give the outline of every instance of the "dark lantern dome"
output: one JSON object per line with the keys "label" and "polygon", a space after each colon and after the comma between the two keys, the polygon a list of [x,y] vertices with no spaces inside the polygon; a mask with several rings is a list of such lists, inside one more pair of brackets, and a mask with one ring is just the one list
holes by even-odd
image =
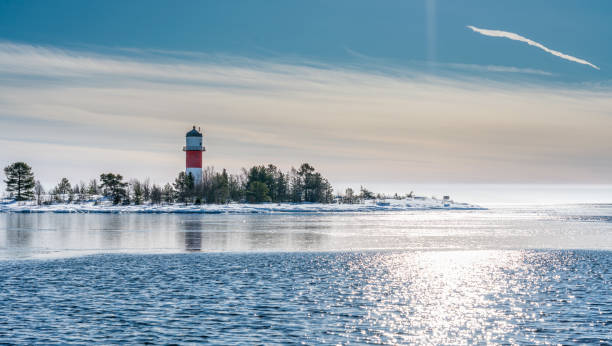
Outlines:
{"label": "dark lantern dome", "polygon": [[202,135],[201,133],[197,131],[195,126],[193,126],[193,129],[191,131],[187,132],[186,137],[202,137]]}

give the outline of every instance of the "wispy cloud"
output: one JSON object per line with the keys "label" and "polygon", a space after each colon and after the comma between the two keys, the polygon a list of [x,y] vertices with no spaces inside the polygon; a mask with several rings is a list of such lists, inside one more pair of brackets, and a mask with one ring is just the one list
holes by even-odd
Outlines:
{"label": "wispy cloud", "polygon": [[543,45],[539,43],[519,35],[515,33],[504,31],[499,30],[495,30],[483,29],[472,26],[466,26],[470,29],[476,32],[486,36],[507,38],[513,40],[524,42],[530,45],[541,49],[551,54],[559,57],[563,59],[567,60],[581,64],[587,65],[594,68],[598,70],[601,68],[583,59],[572,56],[550,49]]}
{"label": "wispy cloud", "polygon": [[[440,62],[428,61],[426,66],[424,65],[420,66],[421,68],[428,67],[435,67],[437,73],[451,77],[454,70],[458,70],[478,72],[509,73],[524,74],[546,76],[554,76],[552,72],[528,68],[521,68],[510,66],[482,65]],[[393,62],[387,59],[378,58],[359,52],[345,46],[344,50],[350,55],[371,66],[377,66],[377,70],[383,72],[387,72],[392,75],[406,75],[406,68],[393,68]]]}

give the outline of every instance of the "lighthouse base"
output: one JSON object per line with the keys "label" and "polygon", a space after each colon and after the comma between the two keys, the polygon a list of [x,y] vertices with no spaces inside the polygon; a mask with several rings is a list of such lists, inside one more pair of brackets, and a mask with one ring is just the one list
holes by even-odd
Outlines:
{"label": "lighthouse base", "polygon": [[202,168],[186,168],[186,173],[187,175],[192,174],[192,175],[194,179],[194,185],[198,185],[202,183]]}

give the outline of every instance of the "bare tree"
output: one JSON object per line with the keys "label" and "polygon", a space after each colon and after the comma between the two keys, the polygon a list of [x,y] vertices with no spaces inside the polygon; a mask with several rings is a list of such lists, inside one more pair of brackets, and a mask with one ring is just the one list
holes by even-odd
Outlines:
{"label": "bare tree", "polygon": [[42,204],[42,196],[43,196],[45,192],[43,187],[41,183],[37,180],[35,183],[34,189],[34,193],[36,197],[37,204],[40,205]]}
{"label": "bare tree", "polygon": [[100,191],[97,179],[91,179],[89,183],[87,189],[88,194],[91,195],[96,195],[100,194]]}
{"label": "bare tree", "polygon": [[82,181],[80,181],[77,185],[79,188],[79,193],[78,197],[79,201],[85,201],[87,198],[87,189],[85,183]]}
{"label": "bare tree", "polygon": [[150,179],[147,177],[142,183],[143,196],[143,200],[146,202],[150,200],[151,198],[151,186]]}
{"label": "bare tree", "polygon": [[162,189],[158,186],[154,184],[153,184],[151,189],[150,196],[151,203],[156,204],[160,204],[162,201],[163,196],[162,195]]}

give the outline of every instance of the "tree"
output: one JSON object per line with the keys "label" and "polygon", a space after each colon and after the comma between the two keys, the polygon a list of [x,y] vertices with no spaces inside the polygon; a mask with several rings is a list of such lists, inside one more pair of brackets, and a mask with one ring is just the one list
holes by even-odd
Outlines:
{"label": "tree", "polygon": [[150,180],[151,179],[147,178],[142,183],[143,197],[144,201],[147,201],[151,199],[151,185]]}
{"label": "tree", "polygon": [[202,180],[200,185],[196,187],[198,195],[207,203],[213,203],[214,198],[215,194],[214,187],[215,189],[214,182],[214,178],[216,174],[214,168],[215,167],[208,166],[203,169],[202,176]]}
{"label": "tree", "polygon": [[4,182],[6,185],[6,190],[9,194],[14,195],[17,201],[29,200],[33,198],[34,194],[33,190],[35,185],[34,176],[30,166],[23,162],[16,162],[4,168],[6,179]]}
{"label": "tree", "polygon": [[251,203],[255,203],[268,202],[272,200],[269,195],[269,191],[268,187],[265,183],[258,181],[253,181],[249,186],[247,193],[247,201]]}
{"label": "tree", "polygon": [[123,181],[123,177],[119,174],[108,173],[100,175],[100,179],[102,183],[100,186],[102,189],[104,196],[112,198],[114,204],[118,204],[127,197],[127,193],[126,189],[127,183]]}
{"label": "tree", "polygon": [[71,185],[68,179],[64,177],[65,178],[62,178],[56,187],[56,190],[58,194],[68,194],[73,191],[72,190]]}
{"label": "tree", "polygon": [[302,202],[303,188],[303,183],[302,179],[295,168],[292,167],[291,171],[289,172],[290,190],[290,198],[292,202],[297,203]]}
{"label": "tree", "polygon": [[173,203],[175,199],[175,192],[171,184],[170,183],[166,183],[163,189],[162,194],[162,198],[164,202],[169,203]]}
{"label": "tree", "polygon": [[194,179],[192,173],[186,174],[182,170],[178,175],[173,185],[178,197],[178,202],[186,203],[189,198],[193,196],[194,190]]}
{"label": "tree", "polygon": [[272,201],[277,202],[279,201],[279,191],[281,188],[278,183],[277,179],[280,172],[276,166],[272,164],[268,164],[265,170],[263,177],[263,182],[268,186],[269,190],[269,194]]}
{"label": "tree", "polygon": [[228,186],[229,192],[229,196],[230,200],[238,202],[243,201],[245,197],[245,190],[243,186],[243,182],[240,176],[234,175],[233,174],[229,176]]}
{"label": "tree", "polygon": [[354,196],[354,192],[352,188],[350,188],[350,187],[346,189],[345,194],[343,201],[344,203],[353,204],[355,200]]}
{"label": "tree", "polygon": [[303,163],[298,171],[298,175],[300,176],[303,186],[302,185],[303,191],[303,201],[310,202],[314,202],[315,198],[314,194],[317,183],[314,174],[315,169],[311,165],[307,163]]}
{"label": "tree", "polygon": [[[251,167],[246,173],[246,187],[247,201],[252,202],[262,202],[271,200],[270,194],[270,190],[274,188],[274,179],[271,173],[276,170],[276,166],[270,165],[267,167],[260,165]],[[265,200],[260,198],[264,198],[264,195],[260,194],[264,191],[263,186],[265,186]],[[257,193],[259,197],[255,198],[255,193]]]}
{"label": "tree", "polygon": [[270,197],[273,202],[284,202],[289,200],[288,174],[285,174],[274,165],[270,163],[265,169],[265,174],[262,174],[262,182],[266,183],[270,191],[269,193]]}
{"label": "tree", "polygon": [[320,173],[316,172],[314,167],[307,163],[303,163],[297,171],[293,168],[289,174],[290,186],[290,197],[293,202],[304,202],[325,203],[329,203],[333,201],[333,190],[327,179],[323,177]]}
{"label": "tree", "polygon": [[62,201],[62,202],[66,201],[66,195],[69,195],[69,201],[71,201],[72,197],[72,193],[73,193],[71,185],[68,179],[64,177],[65,178],[62,178],[58,184],[54,189],[53,193],[56,201]]}
{"label": "tree", "polygon": [[89,183],[87,189],[87,193],[90,195],[97,195],[100,193],[98,183],[96,179],[92,179]]}
{"label": "tree", "polygon": [[43,187],[41,183],[37,180],[35,184],[34,191],[34,193],[36,197],[37,204],[40,205],[42,204],[42,196],[45,192]]}
{"label": "tree", "polygon": [[80,181],[80,183],[76,185],[78,187],[79,193],[78,197],[79,201],[83,201],[87,199],[87,189],[84,182],[82,181]]}
{"label": "tree", "polygon": [[321,203],[331,203],[333,200],[333,189],[331,185],[326,178],[323,178],[320,173],[316,173],[315,178],[316,184],[314,196],[315,201]]}
{"label": "tree", "polygon": [[229,178],[227,173],[225,169],[223,169],[222,173],[218,173],[214,175],[213,182],[214,190],[213,201],[211,202],[220,204],[223,203],[227,203],[229,196]]}
{"label": "tree", "polygon": [[266,166],[261,165],[252,167],[248,170],[243,169],[243,174],[245,178],[244,188],[246,191],[248,200],[253,200],[253,191],[260,191],[262,186],[254,187],[253,184],[257,182],[265,185],[268,189],[268,195],[270,200],[274,202],[282,202],[290,200],[288,174],[284,174],[274,165],[270,164]]}
{"label": "tree", "polygon": [[81,192],[79,184],[78,183],[74,185],[72,189],[72,195],[76,197],[77,201],[80,201],[81,199]]}
{"label": "tree", "polygon": [[130,183],[132,190],[133,201],[135,205],[139,205],[142,204],[144,196],[144,188],[143,183],[142,183],[136,179],[132,179]]}
{"label": "tree", "polygon": [[289,199],[289,182],[287,178],[289,174],[285,174],[279,171],[275,177],[276,194],[275,199],[276,202],[287,202]]}
{"label": "tree", "polygon": [[360,198],[364,200],[372,199],[376,198],[375,197],[374,193],[362,186],[360,188]]}
{"label": "tree", "polygon": [[156,204],[160,204],[162,201],[163,196],[162,193],[162,189],[158,186],[154,184],[153,184],[151,188],[150,197],[151,203]]}

